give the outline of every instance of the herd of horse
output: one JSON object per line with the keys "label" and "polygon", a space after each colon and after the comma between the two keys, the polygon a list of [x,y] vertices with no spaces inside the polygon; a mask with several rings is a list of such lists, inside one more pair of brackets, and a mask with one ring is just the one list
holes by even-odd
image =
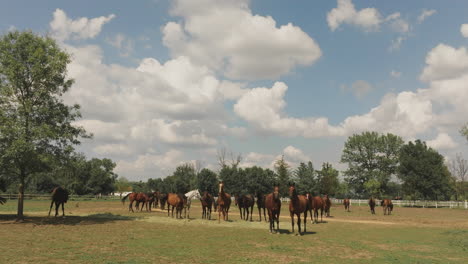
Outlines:
{"label": "herd of horse", "polygon": [[[135,209],[140,212],[145,208],[150,212],[152,207],[156,208],[158,206],[164,211],[167,204],[167,215],[174,217],[174,208],[176,212],[176,218],[190,218],[190,209],[192,200],[197,199],[201,200],[202,210],[202,218],[210,220],[213,207],[215,211],[218,211],[218,222],[221,222],[221,214],[224,221],[229,221],[229,211],[231,203],[231,195],[225,192],[225,187],[224,182],[220,181],[218,187],[218,196],[217,201],[209,192],[205,191],[202,196],[198,190],[194,190],[185,194],[167,193],[156,192],[148,193],[139,193],[133,192],[128,194],[121,199],[122,203],[128,198],[130,202],[129,207],[129,211],[134,212],[133,204],[135,203]],[[313,196],[309,194],[301,195],[298,194],[294,183],[290,183],[288,191],[289,193],[289,209],[291,221],[292,232],[295,233],[295,223],[294,218],[297,217],[297,231],[296,235],[301,235],[301,215],[303,215],[303,229],[306,233],[306,225],[308,213],[310,216],[311,223],[318,223],[318,217],[320,211],[320,222],[323,222],[323,215],[330,218],[331,201],[327,195],[321,196]],[[262,221],[262,215],[261,210],[263,210],[264,221],[267,221],[265,211],[268,211],[269,229],[270,233],[275,233],[279,232],[279,220],[282,202],[280,197],[279,186],[275,185],[271,193],[265,195],[257,193],[255,196],[248,194],[234,196],[234,200],[235,204],[239,209],[241,219],[248,221],[252,221],[253,210],[255,203],[257,204],[260,221]],[[67,202],[69,195],[67,191],[60,187],[56,187],[52,193],[52,201],[50,206],[49,217],[54,203],[55,203],[55,216],[58,216],[58,210],[61,204],[63,216],[65,216],[64,205]],[[380,204],[382,207],[385,215],[389,215],[393,210],[393,205],[391,199],[383,199]],[[375,215],[375,209],[376,201],[372,196],[368,202],[371,213]],[[350,199],[344,199],[343,204],[346,212],[350,212]],[[181,216],[184,211],[184,217]]]}

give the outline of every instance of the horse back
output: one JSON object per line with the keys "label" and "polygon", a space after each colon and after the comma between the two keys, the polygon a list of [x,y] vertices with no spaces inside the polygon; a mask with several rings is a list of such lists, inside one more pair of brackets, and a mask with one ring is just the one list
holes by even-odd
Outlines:
{"label": "horse back", "polygon": [[312,207],[314,210],[323,209],[324,207],[324,202],[320,196],[316,196],[312,198]]}
{"label": "horse back", "polygon": [[302,195],[298,195],[296,201],[292,201],[292,199],[289,204],[289,208],[290,212],[297,213],[302,213],[307,210],[308,206],[308,200],[306,196]]}
{"label": "horse back", "polygon": [[274,198],[274,197],[273,193],[269,193],[271,194],[266,195],[264,202],[264,206],[269,210],[273,211],[280,210],[281,204],[281,200],[278,199],[277,202]]}

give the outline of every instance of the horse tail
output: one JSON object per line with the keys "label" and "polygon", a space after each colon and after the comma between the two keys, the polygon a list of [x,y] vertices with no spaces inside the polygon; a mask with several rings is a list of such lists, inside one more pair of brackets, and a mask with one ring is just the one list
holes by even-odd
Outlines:
{"label": "horse tail", "polygon": [[122,204],[125,204],[125,201],[127,198],[131,193],[127,194],[127,195],[123,197],[121,201],[122,201]]}

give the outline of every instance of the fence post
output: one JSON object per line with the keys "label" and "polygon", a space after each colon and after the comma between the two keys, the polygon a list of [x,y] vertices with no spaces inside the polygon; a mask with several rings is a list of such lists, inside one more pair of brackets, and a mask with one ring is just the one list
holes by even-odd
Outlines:
{"label": "fence post", "polygon": [[360,207],[360,199],[358,199],[358,204]]}
{"label": "fence post", "polygon": [[465,202],[465,209],[468,209],[468,201],[466,199]]}
{"label": "fence post", "polygon": [[438,208],[438,204],[436,200],[435,205],[435,207]]}
{"label": "fence post", "polygon": [[450,201],[450,209],[452,209],[452,201]]}

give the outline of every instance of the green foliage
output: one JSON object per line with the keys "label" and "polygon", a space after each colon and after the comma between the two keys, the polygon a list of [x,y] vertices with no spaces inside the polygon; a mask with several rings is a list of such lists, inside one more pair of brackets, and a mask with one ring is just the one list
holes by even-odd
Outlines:
{"label": "green foliage", "polygon": [[272,192],[273,187],[275,179],[275,175],[273,171],[269,169],[264,169],[260,167],[255,166],[243,169],[245,175],[246,183],[246,189],[249,194],[267,194]]}
{"label": "green foliage", "polygon": [[318,181],[317,179],[318,186],[318,190],[319,194],[327,194],[333,196],[335,195],[339,187],[339,182],[338,178],[339,172],[335,169],[334,169],[330,163],[326,162],[322,164],[322,170],[318,171]]}
{"label": "green foliage", "polygon": [[277,178],[280,188],[280,194],[283,198],[289,195],[288,193],[288,189],[290,178],[290,167],[288,163],[284,160],[284,156],[280,157],[282,158],[276,161],[274,166],[276,174],[277,174]]}
{"label": "green foliage", "polygon": [[468,124],[467,124],[460,129],[460,134],[465,137],[468,142]]}
{"label": "green foliage", "polygon": [[217,194],[218,190],[218,179],[216,173],[206,168],[203,168],[197,175],[197,186],[198,190],[202,193],[207,190],[211,195],[213,195]]}
{"label": "green foliage", "polygon": [[319,193],[318,187],[317,184],[317,174],[315,170],[311,161],[310,161],[306,164],[302,162],[301,162],[299,166],[294,172],[295,179],[296,183],[296,187],[298,191],[298,193],[303,194],[307,193],[314,194],[314,195]]}
{"label": "green foliage", "polygon": [[403,182],[403,188],[404,192],[414,198],[430,199],[435,200],[449,199],[453,189],[451,185],[451,178],[450,173],[445,165],[443,156],[433,149],[426,146],[425,142],[421,142],[419,139],[414,142],[410,142],[401,148],[400,159],[400,166],[398,172],[398,176]]}
{"label": "green foliage", "polygon": [[[247,189],[246,190],[247,184],[246,176],[245,171],[234,165],[232,166],[224,165],[219,173],[219,177],[224,183],[225,187],[225,191],[231,194],[241,194],[246,193]],[[218,191],[216,188],[216,194]]]}
{"label": "green foliage", "polygon": [[[341,158],[341,162],[348,164],[348,170],[345,171],[346,180],[355,193],[359,196],[364,197],[369,195],[368,190],[365,184],[369,181],[374,180],[380,184],[377,190],[372,189],[372,191],[382,194],[388,192],[388,185],[391,175],[395,174],[398,167],[398,156],[400,148],[403,144],[403,140],[399,137],[392,134],[380,135],[375,132],[364,132],[363,134],[350,136],[346,142]],[[367,186],[372,186],[377,187],[376,183],[368,183]]]}
{"label": "green foliage", "polygon": [[132,191],[132,187],[130,182],[129,181],[129,180],[124,177],[119,177],[115,182],[114,187],[115,185],[115,192],[123,193],[124,192],[130,192]]}

